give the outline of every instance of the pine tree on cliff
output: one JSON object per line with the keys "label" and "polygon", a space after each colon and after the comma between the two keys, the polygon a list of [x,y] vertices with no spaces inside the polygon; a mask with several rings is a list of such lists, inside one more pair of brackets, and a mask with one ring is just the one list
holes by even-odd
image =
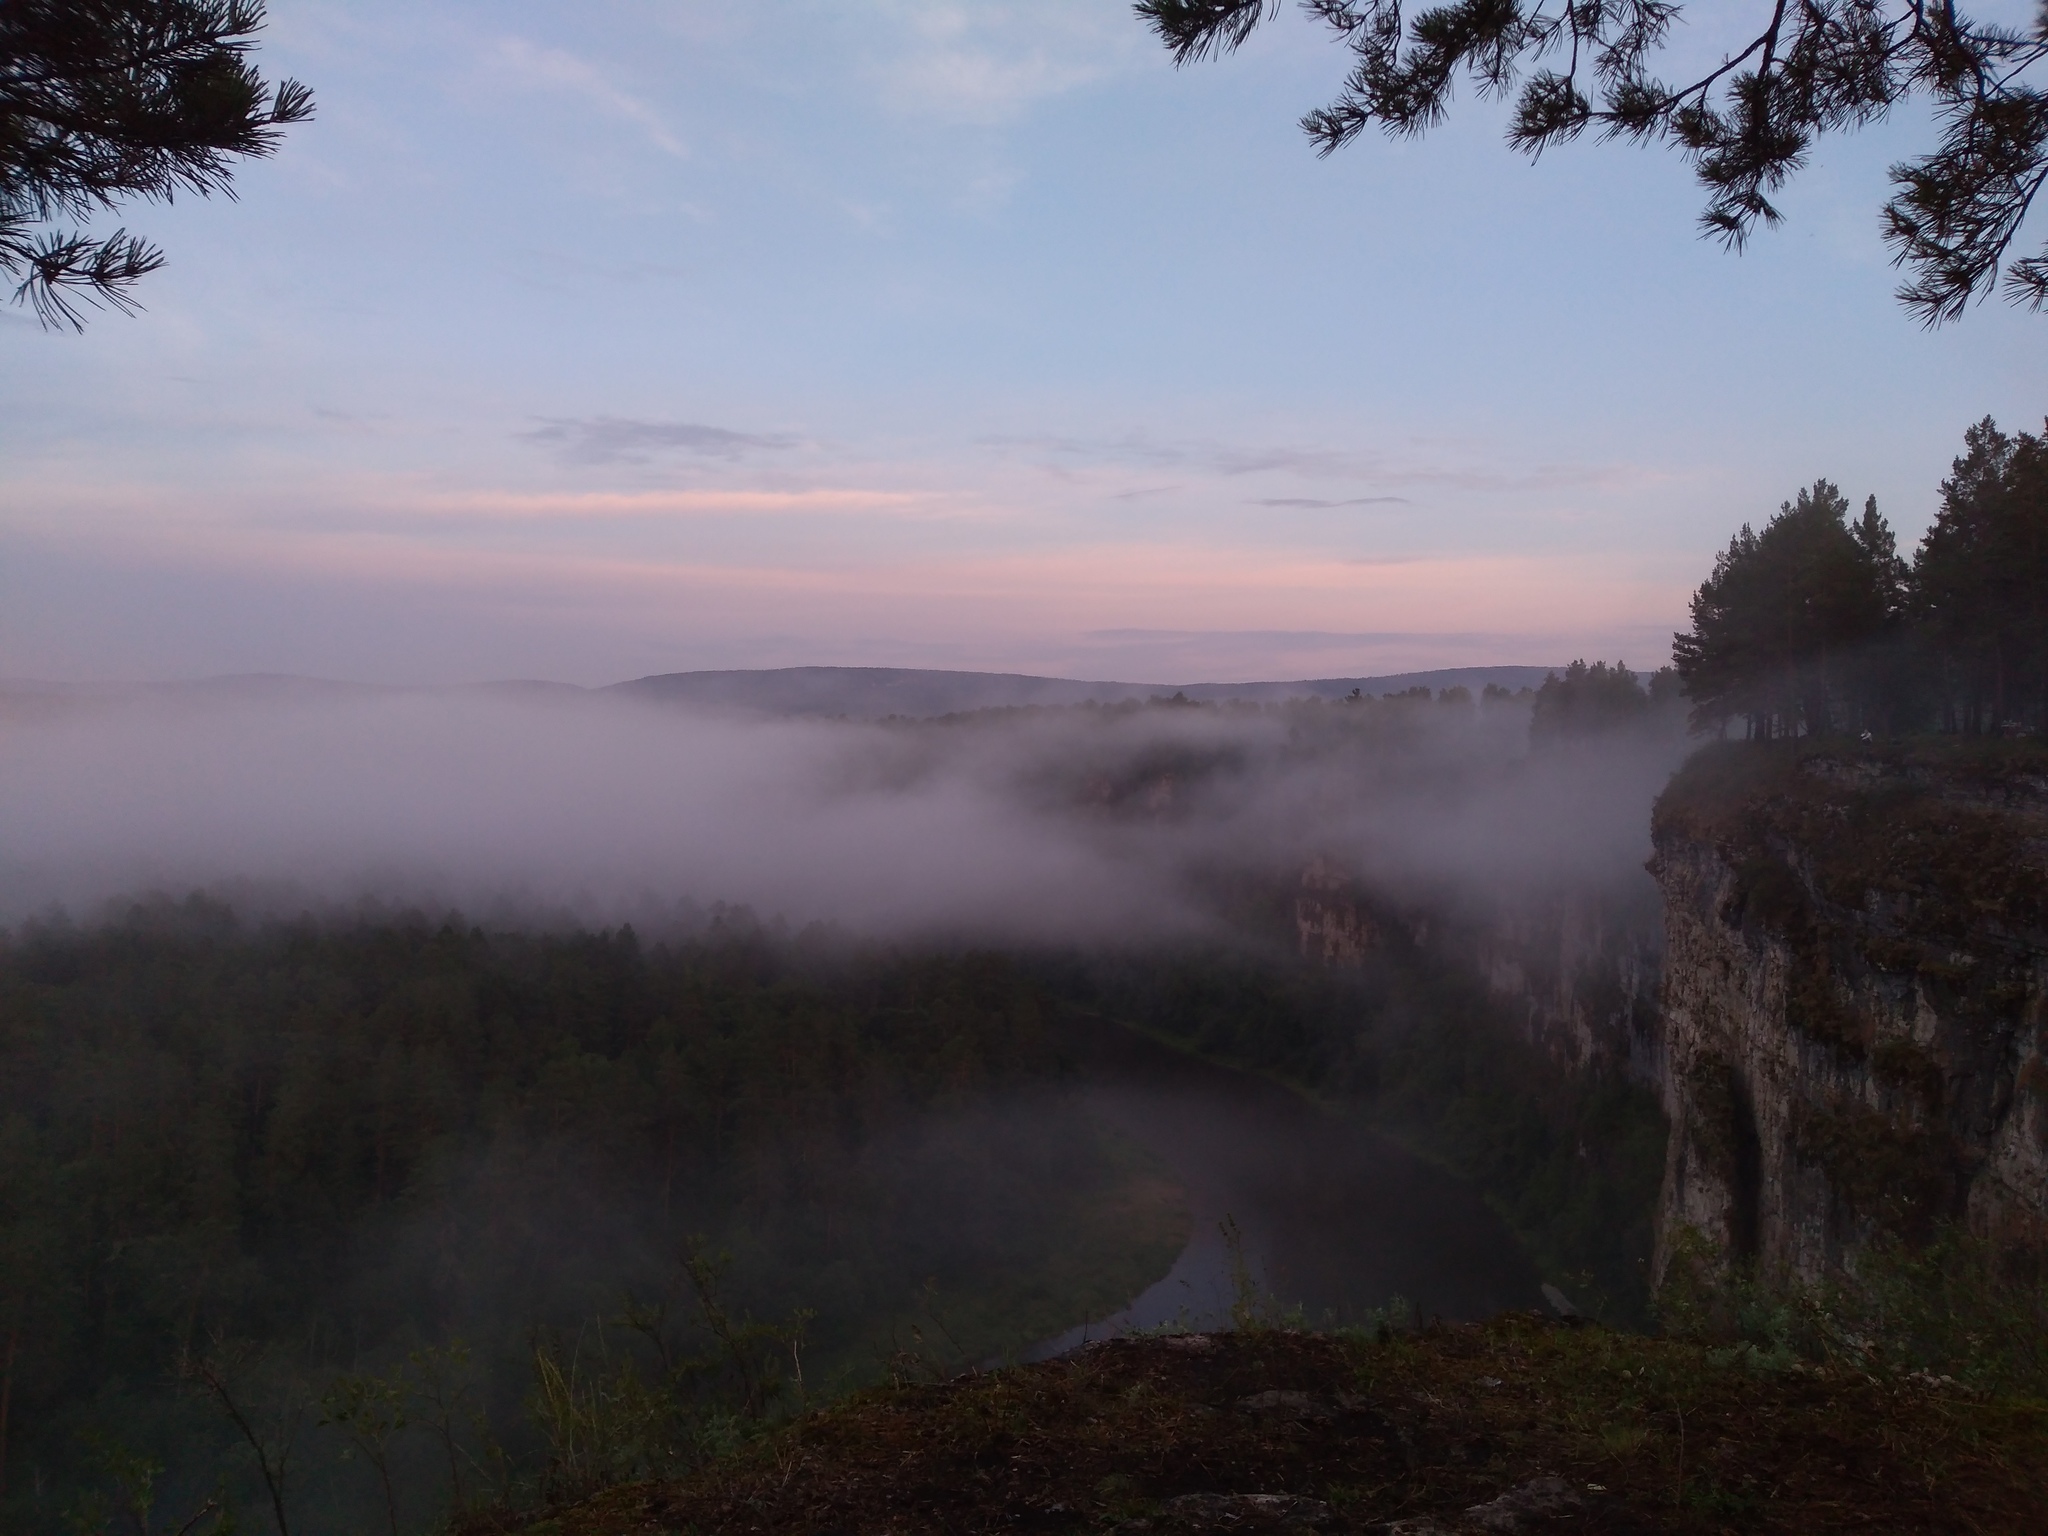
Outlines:
{"label": "pine tree on cliff", "polygon": [[1979,732],[2031,714],[2036,725],[2048,725],[2048,436],[2005,435],[1988,416],[1965,433],[1965,454],[1954,461],[1951,476],[1942,483],[1942,506],[1916,554],[1912,575],[1914,608],[1939,663],[1944,728]]}
{"label": "pine tree on cliff", "polygon": [[1768,739],[1862,727],[1872,715],[1867,658],[1892,627],[1902,600],[1902,575],[1890,530],[1870,499],[1858,524],[1848,523],[1848,502],[1835,485],[1822,479],[1782,508],[1760,534],[1745,524],[1691,600],[1692,631],[1674,635],[1673,662],[1691,700],[1694,729],[1721,729],[1732,716],[1746,716],[1750,734]]}

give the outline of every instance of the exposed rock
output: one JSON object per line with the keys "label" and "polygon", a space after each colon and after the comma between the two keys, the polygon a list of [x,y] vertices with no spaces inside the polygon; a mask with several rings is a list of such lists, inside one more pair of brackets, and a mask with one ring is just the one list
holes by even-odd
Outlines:
{"label": "exposed rock", "polygon": [[1554,1312],[1561,1318],[1577,1318],[1582,1315],[1579,1310],[1560,1289],[1551,1283],[1546,1282],[1541,1285],[1541,1292]]}
{"label": "exposed rock", "polygon": [[1340,967],[1356,967],[1395,935],[1418,950],[1430,952],[1476,972],[1494,998],[1517,1017],[1526,1038],[1577,1070],[1619,1070],[1653,1083],[1661,1080],[1663,1059],[1657,1019],[1662,933],[1656,888],[1646,878],[1632,889],[1615,892],[1557,890],[1538,897],[1504,899],[1483,912],[1451,912],[1399,906],[1361,890],[1334,861],[1319,856],[1305,866],[1294,904],[1299,953],[1306,959]]}
{"label": "exposed rock", "polygon": [[1996,778],[1904,760],[1790,759],[1720,751],[1687,768],[1659,804],[1652,869],[1665,895],[1666,951],[1662,1001],[1666,1106],[1672,1125],[1661,1206],[1658,1275],[1670,1261],[1673,1233],[1691,1227],[1723,1250],[1811,1281],[1847,1263],[1880,1230],[1910,1235],[1953,1218],[2006,1247],[2048,1243],[2048,1059],[2044,1059],[2044,995],[2048,995],[2048,790],[2025,774]]}
{"label": "exposed rock", "polygon": [[1356,966],[1383,941],[1379,924],[1369,908],[1351,892],[1349,877],[1334,862],[1317,856],[1305,867],[1295,908],[1296,928],[1302,956],[1337,966]]}
{"label": "exposed rock", "polygon": [[1520,1013],[1525,1036],[1580,1070],[1619,1070],[1653,1083],[1663,1076],[1662,1040],[1657,1027],[1657,1001],[1662,965],[1662,928],[1656,890],[1645,881],[1640,887],[1616,892],[1558,891],[1545,898],[1502,902],[1483,922],[1444,932],[1439,944],[1461,948],[1496,999]]}

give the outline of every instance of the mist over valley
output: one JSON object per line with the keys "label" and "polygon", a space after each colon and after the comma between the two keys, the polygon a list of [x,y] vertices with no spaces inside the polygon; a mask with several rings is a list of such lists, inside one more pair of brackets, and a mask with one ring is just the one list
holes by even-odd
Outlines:
{"label": "mist over valley", "polygon": [[[15,689],[0,750],[0,984],[14,1105],[46,1127],[25,1222],[51,1267],[27,1291],[43,1340],[21,1390],[71,1404],[23,1444],[88,1478],[65,1447],[107,1390],[155,1404],[180,1370],[283,1406],[319,1381],[412,1380],[461,1348],[465,1385],[518,1476],[575,1477],[519,1400],[534,1369],[598,1395],[717,1339],[728,1308],[758,1330],[663,1412],[766,1411],[768,1382],[834,1392],[915,1360],[950,1370],[1142,1326],[1214,1327],[1261,1308],[1353,1324],[1415,1308],[1464,1317],[1542,1301],[1523,1242],[1534,1233],[1552,1264],[1592,1262],[1628,1308],[1645,1235],[1612,1215],[1642,1200],[1625,1158],[1566,1210],[1530,1191],[1592,1106],[1572,1089],[1493,1150],[1443,1132],[1445,1068],[1474,1112],[1541,1057],[1470,1062],[1491,1007],[1447,933],[1489,932],[1565,901],[1640,913],[1649,798],[1684,748],[1678,717],[1630,682],[1639,709],[1531,744],[1537,692],[1400,678],[1401,688],[1198,700],[1198,690],[873,718],[718,703],[531,685],[397,691],[274,678],[121,690]],[[1302,1093],[1379,1098],[1384,1124],[1301,1121]],[[308,1520],[342,1519],[364,1491],[336,1466],[303,1490]],[[421,1442],[395,1474],[413,1503],[455,1496]],[[93,1222],[128,1235],[106,1251],[45,1179],[94,1180]],[[203,1416],[174,1488],[208,1463]]]}
{"label": "mist over valley", "polygon": [[2048,306],[2048,4],[1107,0],[846,0],[830,5],[409,0],[0,0],[0,1500],[0,1536],[1848,1536],[1880,1531],[2038,1536],[2048,1504],[2048,452],[2037,329]]}
{"label": "mist over valley", "polygon": [[1453,699],[1418,697],[1330,696],[1200,701],[1201,688],[1104,703],[1000,707],[884,720],[766,713],[669,702],[660,680],[597,693],[522,684],[469,690],[382,690],[276,680],[106,694],[16,691],[0,760],[0,914],[13,921],[56,910],[81,918],[124,896],[212,891],[253,914],[374,904],[452,910],[498,922],[669,923],[722,902],[798,927],[821,921],[860,936],[1021,941],[1165,937],[1216,923],[1212,888],[1234,879],[1291,881],[1318,854],[1370,872],[1384,889],[1474,902],[1559,881],[1608,889],[1641,884],[1649,801],[1683,748],[1675,731],[1639,731],[1529,754],[1529,695]]}

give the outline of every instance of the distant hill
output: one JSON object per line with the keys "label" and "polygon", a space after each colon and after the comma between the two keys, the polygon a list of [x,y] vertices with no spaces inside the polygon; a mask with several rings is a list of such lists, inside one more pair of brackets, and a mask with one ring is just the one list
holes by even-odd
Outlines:
{"label": "distant hill", "polygon": [[1173,684],[1075,680],[1018,674],[894,668],[817,666],[680,672],[650,676],[615,685],[605,691],[651,701],[737,709],[783,715],[842,715],[870,719],[890,715],[927,717],[983,708],[1120,702],[1181,693],[1201,701],[1236,699],[1268,701],[1313,697],[1335,699],[1355,690],[1373,696],[1421,686],[1435,690],[1462,685],[1476,694],[1488,684],[1514,689],[1538,686],[1551,668],[1536,666],[1468,667],[1377,676],[1265,682]]}
{"label": "distant hill", "polygon": [[196,704],[291,705],[404,693],[483,694],[527,698],[602,695],[783,716],[928,717],[987,708],[1113,703],[1182,693],[1190,699],[1275,701],[1313,697],[1336,699],[1356,690],[1374,696],[1421,686],[1436,690],[1463,685],[1475,694],[1488,684],[1514,689],[1539,686],[1550,667],[1520,666],[1455,668],[1377,676],[1237,683],[1132,683],[951,670],[818,666],[695,671],[656,675],[589,690],[566,684],[524,680],[425,688],[370,684],[278,674],[241,674],[179,682],[74,684],[0,678],[0,719],[24,721],[144,699],[185,700]]}

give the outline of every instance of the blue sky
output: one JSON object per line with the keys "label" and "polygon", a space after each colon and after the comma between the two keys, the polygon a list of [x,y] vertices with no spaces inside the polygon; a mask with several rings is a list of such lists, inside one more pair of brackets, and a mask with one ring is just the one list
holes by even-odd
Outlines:
{"label": "blue sky", "polygon": [[590,683],[679,668],[823,663],[953,666],[1174,681],[1347,674],[1603,654],[1656,665],[1716,547],[1820,474],[1878,500],[1909,544],[1969,421],[2039,425],[2048,321],[1994,302],[1931,334],[1898,308],[1877,221],[1886,165],[1924,143],[1918,112],[1823,146],[1783,202],[1789,221],[1737,259],[1695,236],[1699,196],[1674,155],[1586,143],[1529,163],[1500,146],[1500,109],[1473,100],[1423,142],[1366,141],[1318,161],[1294,125],[1341,77],[1342,53],[1290,12],[1234,59],[1177,72],[1120,0],[529,4],[275,0],[262,66],[313,85],[320,115],[239,180],[241,199],[127,211],[171,255],[139,318],[101,317],[81,339],[0,315],[0,676],[92,679],[277,671],[416,683],[534,675]]}

